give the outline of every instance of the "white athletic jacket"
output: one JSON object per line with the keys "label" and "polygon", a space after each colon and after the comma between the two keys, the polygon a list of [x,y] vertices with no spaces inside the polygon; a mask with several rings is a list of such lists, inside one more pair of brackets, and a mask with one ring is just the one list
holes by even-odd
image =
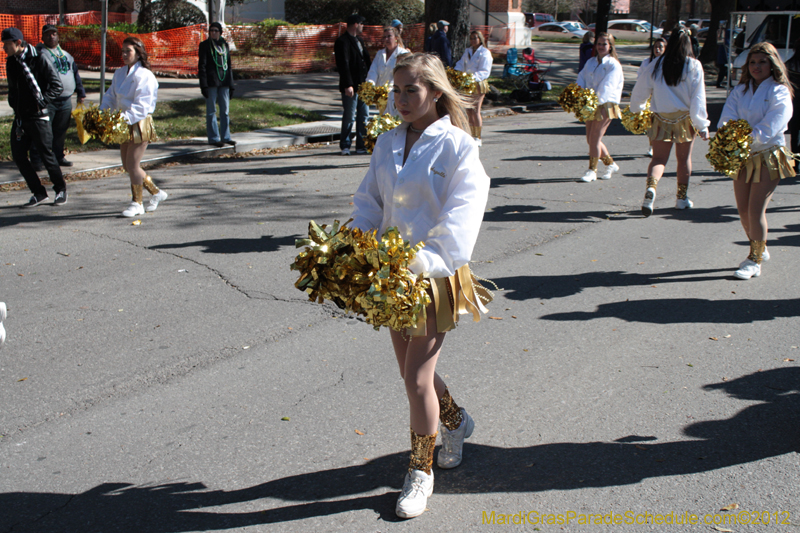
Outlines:
{"label": "white athletic jacket", "polygon": [[597,95],[599,104],[612,103],[620,104],[624,80],[623,71],[620,63],[608,53],[600,62],[596,56],[589,59],[579,74],[576,82],[580,87],[594,89]]}
{"label": "white athletic jacket", "polygon": [[[387,82],[393,81],[393,73],[398,56],[410,52],[407,49],[397,46],[394,52],[387,58],[385,48],[379,51],[372,62],[368,73],[366,81],[370,81],[377,86],[383,85]],[[395,116],[397,114],[394,102],[394,94],[390,92],[385,113]]]}
{"label": "white athletic jacket", "polygon": [[752,137],[754,141],[750,152],[755,152],[770,146],[785,146],[784,132],[793,113],[792,99],[787,87],[777,82],[770,76],[762,82],[754,92],[751,87],[748,91],[744,85],[737,85],[732,91],[728,97],[719,120],[718,127],[731,120],[744,119],[753,127]]}
{"label": "white athletic jacket", "polygon": [[157,98],[158,83],[155,76],[150,70],[145,68],[138,61],[129,70],[127,66],[120,67],[114,74],[110,88],[105,92],[100,109],[121,110],[129,124],[135,124],[144,119],[155,110]]}
{"label": "white athletic jacket", "polygon": [[481,46],[473,52],[472,47],[468,46],[461,58],[456,64],[454,69],[463,72],[472,73],[477,81],[485,80],[490,76],[493,60],[491,53],[485,47]]}

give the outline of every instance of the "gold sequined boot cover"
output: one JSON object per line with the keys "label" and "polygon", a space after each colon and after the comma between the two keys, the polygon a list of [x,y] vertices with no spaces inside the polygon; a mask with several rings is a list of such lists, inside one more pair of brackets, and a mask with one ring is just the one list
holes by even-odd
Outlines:
{"label": "gold sequined boot cover", "polygon": [[648,177],[647,180],[646,184],[646,188],[652,188],[656,191],[657,187],[659,179],[654,177]]}
{"label": "gold sequined boot cover", "polygon": [[483,128],[479,126],[475,126],[473,129],[473,137],[475,137],[479,139],[481,139],[482,129]]}
{"label": "gold sequined boot cover", "polygon": [[151,195],[155,195],[160,192],[159,188],[156,186],[148,174],[143,181],[143,186]]}
{"label": "gold sequined boot cover", "polygon": [[611,166],[614,162],[613,158],[609,155],[602,157],[601,160],[606,166]]}
{"label": "gold sequined boot cover", "polygon": [[139,184],[140,185],[132,184],[131,183],[132,201],[142,205],[143,202],[143,185]]}
{"label": "gold sequined boot cover", "polygon": [[766,241],[758,241],[750,240],[750,254],[748,257],[749,259],[759,265],[762,263],[762,259],[763,253],[766,247]]}
{"label": "gold sequined boot cover", "polygon": [[439,399],[440,413],[439,417],[441,422],[448,430],[452,431],[458,429],[460,426],[463,418],[461,410],[455,402],[449,392],[449,389],[446,388],[442,398]]}
{"label": "gold sequined boot cover", "polygon": [[589,159],[589,169],[594,171],[596,172],[597,170],[599,158],[590,156]]}
{"label": "gold sequined boot cover", "polygon": [[438,431],[431,435],[418,435],[410,428],[411,438],[411,448],[410,461],[408,471],[416,470],[420,470],[430,475],[432,467],[435,444]]}
{"label": "gold sequined boot cover", "polygon": [[688,188],[689,184],[680,184],[680,182],[677,186],[677,190],[676,197],[678,199],[686,199],[687,197]]}

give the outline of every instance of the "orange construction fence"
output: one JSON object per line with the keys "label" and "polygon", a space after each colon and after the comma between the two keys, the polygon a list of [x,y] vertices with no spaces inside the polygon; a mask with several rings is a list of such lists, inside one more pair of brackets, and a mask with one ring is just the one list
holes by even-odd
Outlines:
{"label": "orange construction fence", "polygon": [[[326,71],[335,68],[333,49],[336,39],[346,31],[346,24],[341,23],[330,25],[284,26],[270,27],[227,25],[224,36],[232,45],[232,68],[238,72],[247,75],[294,73]],[[153,71],[160,75],[188,77],[197,76],[197,53],[200,42],[208,38],[206,24],[136,35],[144,42]],[[100,43],[101,33],[99,27],[76,27],[68,25],[59,27],[60,45],[73,56],[81,68],[100,68]],[[5,27],[17,25],[30,43],[38,43],[42,25],[57,22],[58,15],[9,16],[0,14],[0,22]],[[109,30],[107,34],[106,53],[106,66],[113,69],[122,66],[121,47],[123,40],[130,34]],[[490,49],[502,53],[513,35],[506,27],[474,26],[487,37]],[[413,51],[422,51],[425,34],[425,24],[411,24],[404,27],[403,38],[405,47]],[[363,35],[372,58],[382,47],[383,26],[365,26]],[[80,24],[96,24],[89,18],[98,12],[67,15],[68,22],[78,19]],[[5,60],[0,67],[0,78],[5,78]]]}

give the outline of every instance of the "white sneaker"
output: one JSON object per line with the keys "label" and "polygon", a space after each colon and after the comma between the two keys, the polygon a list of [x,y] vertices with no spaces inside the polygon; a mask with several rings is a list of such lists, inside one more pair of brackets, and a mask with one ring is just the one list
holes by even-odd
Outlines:
{"label": "white sneaker", "polygon": [[647,156],[652,157],[653,155],[653,151],[652,146],[648,149]]}
{"label": "white sneaker", "polygon": [[688,197],[684,199],[676,199],[676,202],[675,209],[679,210],[688,209],[693,207],[693,203]]}
{"label": "white sneaker", "polygon": [[642,212],[645,217],[649,217],[653,211],[654,202],[656,197],[656,190],[653,188],[647,188],[644,199],[642,205]]}
{"label": "white sneaker", "polygon": [[152,212],[156,210],[160,202],[164,201],[168,198],[168,194],[163,190],[159,190],[159,192],[151,197],[149,201],[148,205],[145,210],[147,212]]}
{"label": "white sneaker", "polygon": [[753,261],[748,259],[740,265],[740,267],[734,274],[735,277],[741,279],[749,279],[752,277],[756,277],[760,276],[761,272],[761,266]]}
{"label": "white sneaker", "polygon": [[[762,255],[762,263],[763,261],[767,261],[770,259],[770,255],[766,247]],[[746,263],[750,259],[746,259],[740,263],[739,268],[742,268]]]}
{"label": "white sneaker", "polygon": [[470,437],[474,429],[474,421],[470,415],[461,407],[462,421],[459,427],[455,430],[450,431],[445,426],[441,425],[440,432],[442,445],[438,454],[437,461],[438,466],[443,469],[451,469],[460,465],[462,461],[462,453],[464,440]]}
{"label": "white sneaker", "polygon": [[482,146],[482,142],[481,138],[475,137],[474,138],[475,141],[478,147]]}
{"label": "white sneaker", "polygon": [[599,179],[604,180],[607,180],[611,178],[613,173],[619,171],[619,167],[616,163],[612,163],[612,165],[606,167],[604,174],[603,174],[597,178]]}
{"label": "white sneaker", "polygon": [[6,318],[7,314],[7,310],[5,302],[0,302],[0,347],[2,347],[5,341],[6,333],[4,327],[2,323]]}
{"label": "white sneaker", "polygon": [[143,205],[139,203],[135,202],[131,202],[127,209],[122,212],[122,216],[127,217],[133,217],[145,214],[145,211]]}
{"label": "white sneaker", "polygon": [[584,182],[591,182],[596,180],[597,179],[597,175],[596,171],[590,169],[586,171],[586,172],[579,180],[579,181]]}
{"label": "white sneaker", "polygon": [[396,508],[396,515],[402,518],[412,518],[423,514],[427,507],[427,499],[432,495],[434,478],[433,473],[427,474],[420,470],[415,469],[406,474],[403,487],[397,501]]}

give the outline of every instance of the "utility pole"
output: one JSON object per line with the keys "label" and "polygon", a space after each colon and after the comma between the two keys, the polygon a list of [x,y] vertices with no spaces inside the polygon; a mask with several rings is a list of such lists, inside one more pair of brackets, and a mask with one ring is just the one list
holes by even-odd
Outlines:
{"label": "utility pole", "polygon": [[597,16],[595,24],[595,35],[603,32],[607,32],[609,15],[611,6],[611,0],[598,0],[597,11]]}
{"label": "utility pole", "polygon": [[105,89],[106,56],[107,31],[108,25],[108,0],[101,0],[101,47],[100,70],[100,100],[101,104],[104,95]]}

